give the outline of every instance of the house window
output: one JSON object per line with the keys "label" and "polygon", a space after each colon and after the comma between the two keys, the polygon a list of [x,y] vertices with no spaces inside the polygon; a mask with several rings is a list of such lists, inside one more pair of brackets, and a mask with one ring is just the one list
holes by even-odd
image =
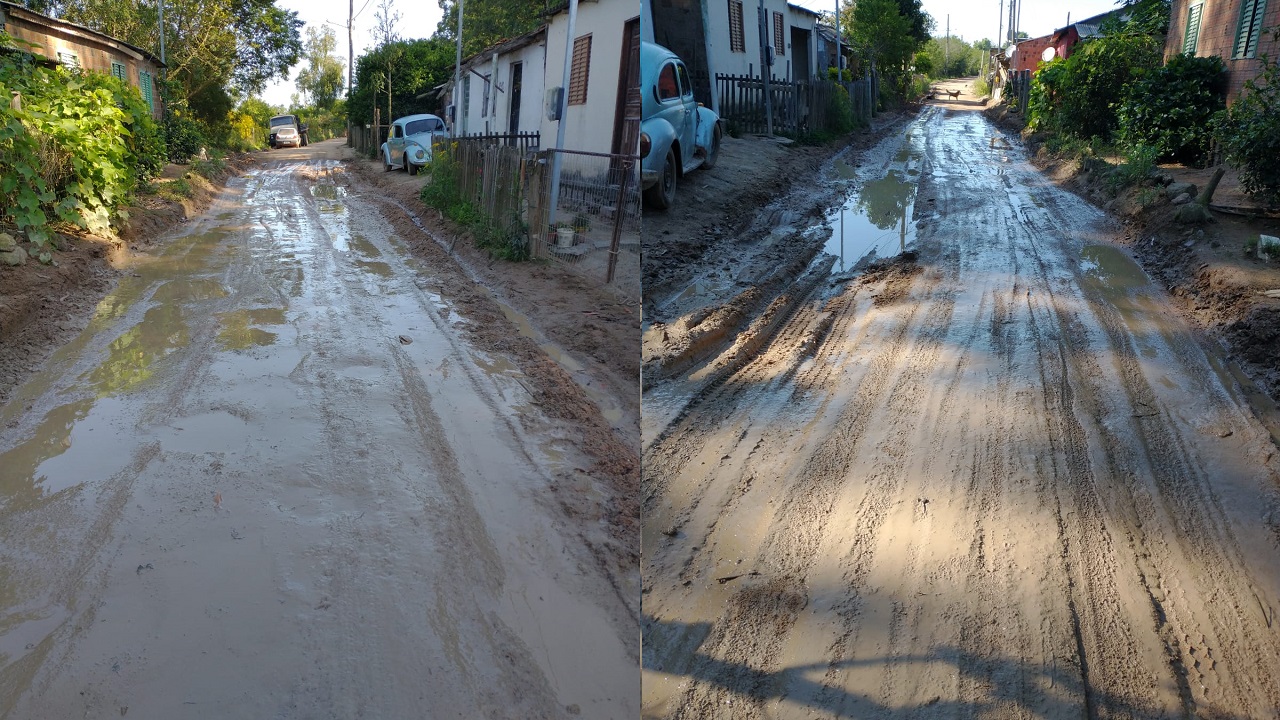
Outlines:
{"label": "house window", "polygon": [[588,34],[575,39],[573,49],[568,101],[568,105],[585,104],[587,100],[587,89],[592,35]]}
{"label": "house window", "polygon": [[1266,0],[1244,0],[1241,4],[1241,15],[1234,46],[1233,59],[1250,58],[1256,57],[1259,38],[1262,28],[1263,18],[1266,6]]}
{"label": "house window", "polygon": [[1189,8],[1182,52],[1193,55],[1195,54],[1197,47],[1203,9],[1203,3],[1199,3]]}
{"label": "house window", "polygon": [[779,56],[785,56],[784,28],[784,16],[780,13],[773,13],[774,44],[775,54]]}
{"label": "house window", "polygon": [[744,4],[739,0],[729,0],[729,24],[730,46],[731,52],[745,52],[744,31]]}
{"label": "house window", "polygon": [[78,57],[76,54],[67,52],[58,52],[58,59],[60,63],[72,69],[79,69],[80,65]]}
{"label": "house window", "polygon": [[112,61],[111,64],[111,75],[123,81],[127,81],[126,67],[123,63]]}
{"label": "house window", "polygon": [[155,108],[151,74],[145,71],[139,70],[139,88],[143,98],[147,103],[152,112],[154,113]]}

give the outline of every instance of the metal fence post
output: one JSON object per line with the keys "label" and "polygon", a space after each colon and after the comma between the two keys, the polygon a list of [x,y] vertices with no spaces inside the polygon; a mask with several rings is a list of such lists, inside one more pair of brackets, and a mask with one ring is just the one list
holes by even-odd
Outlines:
{"label": "metal fence post", "polygon": [[614,213],[614,221],[609,256],[606,283],[612,283],[614,279],[616,263],[620,250],[620,240],[628,182],[630,178],[633,165],[632,159],[628,157],[622,163],[622,176],[619,183],[618,201]]}

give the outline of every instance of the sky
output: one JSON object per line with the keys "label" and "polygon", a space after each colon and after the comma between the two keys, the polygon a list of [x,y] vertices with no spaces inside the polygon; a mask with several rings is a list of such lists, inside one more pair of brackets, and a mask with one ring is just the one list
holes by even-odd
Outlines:
{"label": "sky", "polygon": [[[341,57],[345,66],[348,54],[347,31],[346,27],[349,10],[356,13],[353,28],[354,55],[357,59],[373,44],[371,39],[375,12],[380,0],[355,0],[353,9],[349,0],[277,0],[276,6],[298,12],[298,18],[307,24],[300,31],[305,42],[307,25],[326,25],[334,31],[338,41],[337,55]],[[435,31],[442,12],[436,0],[397,0],[392,6],[401,16],[400,36],[406,39],[427,38]],[[261,98],[272,105],[288,106],[290,102],[290,96],[298,91],[294,82],[303,65],[302,61],[292,69],[289,80],[278,80],[270,83]]]}
{"label": "sky", "polygon": [[[923,7],[935,20],[934,36],[945,36],[948,13],[952,36],[971,42],[985,38],[995,40],[999,30],[1002,7],[1007,29],[1008,0],[977,0],[922,0]],[[1024,0],[1019,28],[1033,38],[1045,35],[1067,25],[1067,12],[1074,22],[1118,8],[1117,0]],[[835,10],[836,0],[789,0],[793,4],[817,11]]]}

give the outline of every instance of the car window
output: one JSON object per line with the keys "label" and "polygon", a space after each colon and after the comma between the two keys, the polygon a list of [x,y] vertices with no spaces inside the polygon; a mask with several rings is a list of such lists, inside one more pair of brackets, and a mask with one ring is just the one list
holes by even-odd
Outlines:
{"label": "car window", "polygon": [[280,117],[272,118],[270,122],[271,127],[276,127],[285,125],[289,125],[293,123],[293,118],[289,116]]}
{"label": "car window", "polygon": [[404,135],[404,130],[403,126],[399,125],[394,125],[394,138],[402,138]]}
{"label": "car window", "polygon": [[412,135],[420,133],[430,132],[439,129],[438,126],[440,121],[434,118],[428,118],[407,123],[405,127],[405,135]]}
{"label": "car window", "polygon": [[666,63],[662,69],[658,81],[658,92],[660,100],[666,100],[675,98],[679,96],[679,89],[677,80],[675,67],[673,63]]}
{"label": "car window", "polygon": [[691,81],[690,81],[686,66],[680,63],[677,67],[681,91],[681,94],[685,96],[690,96],[693,92]]}

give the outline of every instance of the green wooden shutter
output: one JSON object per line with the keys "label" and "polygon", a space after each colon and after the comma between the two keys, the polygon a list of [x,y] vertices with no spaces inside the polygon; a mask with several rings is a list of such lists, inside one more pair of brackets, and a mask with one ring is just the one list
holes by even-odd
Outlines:
{"label": "green wooden shutter", "polygon": [[1241,7],[1241,14],[1232,57],[1236,59],[1255,57],[1262,26],[1266,5],[1266,0],[1243,0]]}
{"label": "green wooden shutter", "polygon": [[1187,22],[1185,30],[1183,49],[1183,53],[1194,55],[1196,52],[1203,8],[1203,3],[1199,3],[1189,8]]}
{"label": "green wooden shutter", "polygon": [[111,75],[121,80],[126,80],[126,69],[124,64],[118,62],[112,61],[111,66]]}
{"label": "green wooden shutter", "polygon": [[139,88],[144,99],[153,113],[155,109],[152,82],[152,76],[147,71],[139,71]]}

